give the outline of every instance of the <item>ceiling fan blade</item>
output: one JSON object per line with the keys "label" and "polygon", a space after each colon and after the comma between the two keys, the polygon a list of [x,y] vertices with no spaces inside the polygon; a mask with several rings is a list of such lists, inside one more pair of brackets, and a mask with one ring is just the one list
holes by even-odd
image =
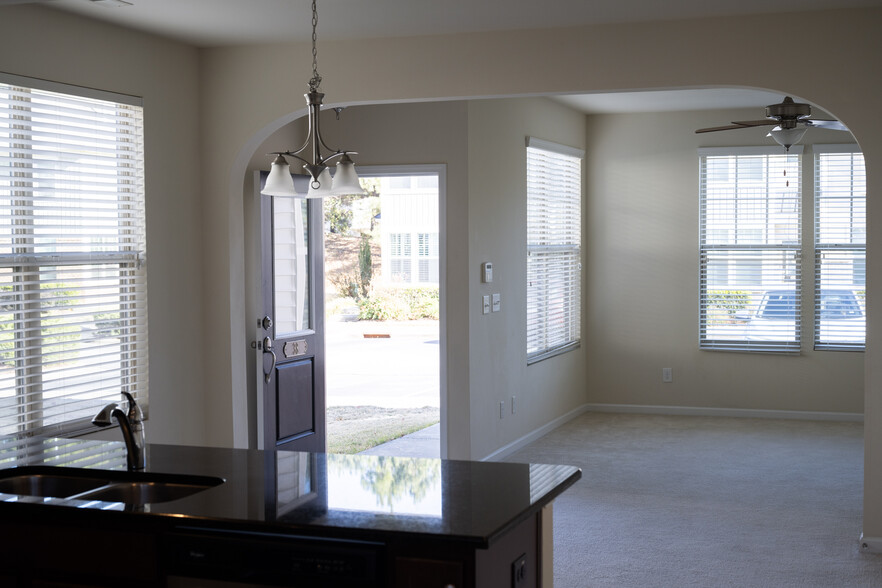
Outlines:
{"label": "ceiling fan blade", "polygon": [[847,131],[849,130],[844,124],[837,120],[813,119],[808,119],[803,121],[807,125],[813,127],[834,130]]}
{"label": "ceiling fan blade", "polygon": [[699,129],[694,132],[698,133],[702,133],[736,129],[749,128],[747,125],[732,124],[732,125],[723,126],[707,128]]}
{"label": "ceiling fan blade", "polygon": [[774,126],[780,124],[780,122],[775,120],[769,119],[760,119],[762,120],[744,121],[733,121],[732,124],[733,124],[745,127],[764,126],[769,125]]}

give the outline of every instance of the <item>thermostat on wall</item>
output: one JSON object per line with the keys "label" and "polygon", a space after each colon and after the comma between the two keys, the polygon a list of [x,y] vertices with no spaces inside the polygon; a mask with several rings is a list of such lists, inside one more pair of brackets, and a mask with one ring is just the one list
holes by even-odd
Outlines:
{"label": "thermostat on wall", "polygon": [[483,278],[483,283],[491,283],[493,279],[493,267],[491,262],[482,262]]}

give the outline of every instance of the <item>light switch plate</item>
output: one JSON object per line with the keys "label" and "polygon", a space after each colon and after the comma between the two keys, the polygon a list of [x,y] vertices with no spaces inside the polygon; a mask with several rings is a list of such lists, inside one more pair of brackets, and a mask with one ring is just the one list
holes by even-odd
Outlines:
{"label": "light switch plate", "polygon": [[483,314],[487,314],[490,313],[491,306],[490,299],[490,295],[484,295],[482,298],[482,302]]}
{"label": "light switch plate", "polygon": [[492,312],[499,312],[501,309],[501,293],[493,293],[492,296]]}

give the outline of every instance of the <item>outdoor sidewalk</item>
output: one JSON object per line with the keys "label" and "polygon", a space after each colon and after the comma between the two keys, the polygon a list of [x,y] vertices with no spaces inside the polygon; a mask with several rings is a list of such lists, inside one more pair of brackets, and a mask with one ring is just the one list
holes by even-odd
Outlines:
{"label": "outdoor sidewalk", "polygon": [[366,450],[359,454],[365,455],[434,458],[440,458],[440,422],[424,429]]}

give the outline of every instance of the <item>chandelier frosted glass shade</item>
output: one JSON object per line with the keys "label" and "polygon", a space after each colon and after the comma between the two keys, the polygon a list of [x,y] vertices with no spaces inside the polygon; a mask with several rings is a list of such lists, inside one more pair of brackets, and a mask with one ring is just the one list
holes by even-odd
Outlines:
{"label": "chandelier frosted glass shade", "polygon": [[322,198],[333,195],[333,182],[329,168],[325,168],[318,177],[317,182],[310,182],[310,186],[306,195],[307,198]]}
{"label": "chandelier frosted glass shade", "polygon": [[303,195],[296,192],[293,179],[288,162],[283,156],[278,155],[273,162],[264,187],[261,193],[266,195],[277,196],[286,196],[291,197]]}
{"label": "chandelier frosted glass shade", "polygon": [[345,154],[336,165],[337,170],[333,179],[332,191],[333,195],[365,194],[365,190],[361,187],[358,176],[356,172],[354,164],[348,154]]}

